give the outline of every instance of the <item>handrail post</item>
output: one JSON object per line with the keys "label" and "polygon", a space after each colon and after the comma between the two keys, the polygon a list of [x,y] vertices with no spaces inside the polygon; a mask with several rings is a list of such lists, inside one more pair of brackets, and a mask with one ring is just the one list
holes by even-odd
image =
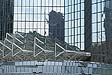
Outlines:
{"label": "handrail post", "polygon": [[35,58],[35,48],[36,50],[35,46],[36,48],[35,43],[36,40],[34,36],[34,54],[33,54]]}
{"label": "handrail post", "polygon": [[57,52],[56,48],[57,50],[56,45],[56,38],[54,39],[55,43],[55,52],[54,50],[55,54],[55,61],[56,59]]}
{"label": "handrail post", "polygon": [[12,44],[12,57],[14,53],[14,37],[16,36],[13,36],[13,42],[11,42]]}
{"label": "handrail post", "polygon": [[[4,53],[5,47],[3,45],[3,58],[5,55],[5,51]],[[4,42],[3,41],[3,43],[4,43]]]}

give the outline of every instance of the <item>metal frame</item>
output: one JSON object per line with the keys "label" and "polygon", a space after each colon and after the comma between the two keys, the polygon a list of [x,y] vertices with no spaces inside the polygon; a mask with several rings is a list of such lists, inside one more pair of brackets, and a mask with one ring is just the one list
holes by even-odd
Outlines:
{"label": "metal frame", "polygon": [[[8,58],[5,56],[8,56],[11,52],[12,56],[11,54],[12,57],[18,56],[21,57],[21,53],[19,56],[19,53],[24,52],[22,53],[27,53],[25,52],[30,53],[34,56],[31,58],[35,58],[39,56],[42,52],[46,54],[47,53],[49,53],[53,55],[55,59],[56,58],[57,58],[63,54],[69,53],[73,53],[73,55],[75,58],[80,57],[86,57],[91,56],[91,54],[87,52],[76,51],[74,50],[75,51],[69,50],[67,49],[62,47],[59,42],[59,40],[57,43],[56,39],[54,45],[54,50],[50,51],[52,50],[46,49],[44,48],[39,45],[38,43],[42,43],[41,44],[46,46],[47,48],[47,45],[44,45],[46,44],[37,37],[32,38],[34,39],[33,43],[34,42],[31,52],[30,50],[26,50],[21,47],[14,42],[18,41],[19,44],[23,44],[23,46],[27,43],[22,42],[19,38],[16,37],[17,33],[20,37],[20,38],[24,38],[24,39],[26,38],[22,35],[16,32],[16,34],[11,34],[7,33],[6,36],[5,41],[4,39],[4,43],[0,42],[0,43],[3,47],[3,49],[0,49],[0,50],[3,54],[3,58]],[[9,48],[7,49],[11,51],[6,55],[4,54],[5,50],[4,48],[6,48],[4,47]],[[10,43],[12,46],[10,49],[5,43],[6,41]],[[14,53],[14,46],[15,46],[19,49],[18,52]],[[62,50],[60,53],[57,48],[58,47],[62,49]],[[37,46],[39,50],[40,49],[41,50],[37,52],[36,49]],[[11,39],[8,39],[9,36]],[[46,37],[45,40],[46,42]],[[27,57],[26,55],[25,57]],[[67,48],[67,45],[66,46]]]}

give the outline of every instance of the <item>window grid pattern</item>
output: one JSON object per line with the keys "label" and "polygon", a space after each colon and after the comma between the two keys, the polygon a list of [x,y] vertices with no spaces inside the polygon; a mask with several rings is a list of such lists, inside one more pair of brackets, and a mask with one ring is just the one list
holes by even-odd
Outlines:
{"label": "window grid pattern", "polygon": [[82,49],[80,50],[84,50],[84,0],[65,0],[65,41],[71,45],[74,45],[80,48]]}
{"label": "window grid pattern", "polygon": [[[48,36],[49,24],[46,22],[49,20],[48,15],[51,10],[52,10],[63,13],[65,17],[65,41],[71,45],[73,45],[77,46],[83,50],[84,50],[84,0],[15,0],[14,7],[14,32],[17,31],[23,32],[36,31],[41,34],[44,35],[45,30],[46,31]],[[104,0],[92,0],[92,41],[93,43],[97,43],[105,41],[105,37],[104,20],[105,16],[104,15]]]}
{"label": "window grid pattern", "polygon": [[16,32],[16,31],[28,33],[30,31],[36,31],[41,34],[42,34],[43,36],[46,31],[46,36],[49,35],[49,25],[48,23],[49,19],[48,15],[50,11],[51,12],[53,10],[57,12],[59,12],[63,13],[64,16],[64,0],[14,0],[14,32]]}
{"label": "window grid pattern", "polygon": [[105,41],[105,35],[104,22],[105,17],[104,12],[104,2],[106,1],[102,0],[92,0],[92,40],[93,44],[96,43],[103,43],[101,42]]}

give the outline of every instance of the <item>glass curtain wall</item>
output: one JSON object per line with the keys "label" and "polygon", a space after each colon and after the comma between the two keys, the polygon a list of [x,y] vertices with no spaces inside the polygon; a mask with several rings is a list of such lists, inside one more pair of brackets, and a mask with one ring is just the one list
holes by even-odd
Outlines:
{"label": "glass curtain wall", "polygon": [[13,8],[14,4],[14,1],[12,0],[0,0],[0,40],[4,40],[4,39],[6,35],[6,33],[13,33],[13,15],[14,9],[13,11],[14,7]]}
{"label": "glass curtain wall", "polygon": [[71,45],[74,45],[78,47],[82,50],[84,50],[84,0],[65,0],[65,41]]}
{"label": "glass curtain wall", "polygon": [[105,40],[106,42],[105,30],[104,25],[105,15],[104,11],[106,10],[104,10],[105,4],[105,0],[92,0],[92,53],[93,55],[92,60],[96,61],[105,62],[107,61],[108,63],[107,58],[109,58],[109,57],[108,54],[109,56],[107,49],[108,49]]}
{"label": "glass curtain wall", "polygon": [[41,34],[42,34],[43,36],[46,31],[46,36],[50,34],[48,32],[49,30],[49,25],[48,27],[49,23],[48,25],[49,18],[48,14],[53,10],[57,12],[59,12],[63,13],[64,16],[64,0],[14,0],[14,34],[16,31],[28,33],[30,31],[36,31]]}
{"label": "glass curtain wall", "polygon": [[[65,42],[69,43],[70,45],[74,45],[78,47],[82,50],[84,50],[84,0],[14,0],[14,32],[16,32],[16,31],[28,33],[30,31],[36,31],[41,34],[44,35],[45,30],[46,32],[46,34],[49,35],[49,23],[48,25],[49,18],[48,14],[53,10],[57,12],[62,12],[65,17]],[[101,42],[105,41],[105,37],[104,20],[105,17],[104,12],[104,0],[92,0],[92,41],[93,45],[99,43],[103,43]]]}
{"label": "glass curtain wall", "polygon": [[[77,47],[81,48],[81,50],[84,50],[84,0],[65,0],[65,41],[72,45],[79,46]],[[92,24],[91,23],[92,27],[92,44],[94,45],[96,44],[100,44],[105,41],[105,36],[104,21],[105,17],[104,12],[104,5],[105,0],[92,0]]]}
{"label": "glass curtain wall", "polygon": [[104,6],[105,2],[104,4],[105,0],[92,0],[92,40],[93,44],[98,43],[103,43],[101,42],[105,41],[105,35],[104,22],[105,17],[104,12]]}

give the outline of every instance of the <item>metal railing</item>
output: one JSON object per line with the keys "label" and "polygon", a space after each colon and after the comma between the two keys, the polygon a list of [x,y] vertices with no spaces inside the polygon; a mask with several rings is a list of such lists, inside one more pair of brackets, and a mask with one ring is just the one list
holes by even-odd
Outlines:
{"label": "metal railing", "polygon": [[[42,52],[44,56],[44,54],[46,55],[47,53],[49,57],[49,54],[51,58],[52,56],[54,60],[54,57],[56,61],[56,58],[61,57],[62,54],[66,54],[66,57],[70,55],[65,53],[71,53],[74,58],[77,59],[77,56],[79,60],[80,57],[92,56],[91,55],[90,53],[78,51],[73,48],[66,43],[63,43],[61,42],[57,39],[55,39],[53,40],[47,37],[39,36],[33,36],[33,34],[30,34],[32,33],[25,35],[27,34],[21,35],[21,33],[17,33],[16,31],[16,34],[11,34],[7,33],[6,36],[5,40],[2,42],[0,42],[0,43],[3,47],[4,48],[0,47],[1,49],[0,51],[3,52],[3,58],[4,57],[8,56],[11,52],[12,53],[12,57],[13,57],[20,54],[20,58],[21,56],[21,55],[27,52],[28,55],[28,53],[32,54],[29,56],[34,56],[31,58],[35,58],[34,59],[38,57]],[[9,45],[5,42],[7,42],[13,46],[9,47]],[[21,39],[27,40],[25,41],[21,41]],[[30,36],[33,38],[29,39],[26,38],[30,38]],[[31,41],[33,43],[31,43],[27,41]],[[7,48],[7,50],[6,50],[3,49]],[[5,52],[8,54],[4,54]],[[18,34],[19,38],[17,36]],[[16,50],[15,48],[16,46]],[[7,52],[5,51],[9,51]],[[28,46],[25,46],[26,45]]]}

